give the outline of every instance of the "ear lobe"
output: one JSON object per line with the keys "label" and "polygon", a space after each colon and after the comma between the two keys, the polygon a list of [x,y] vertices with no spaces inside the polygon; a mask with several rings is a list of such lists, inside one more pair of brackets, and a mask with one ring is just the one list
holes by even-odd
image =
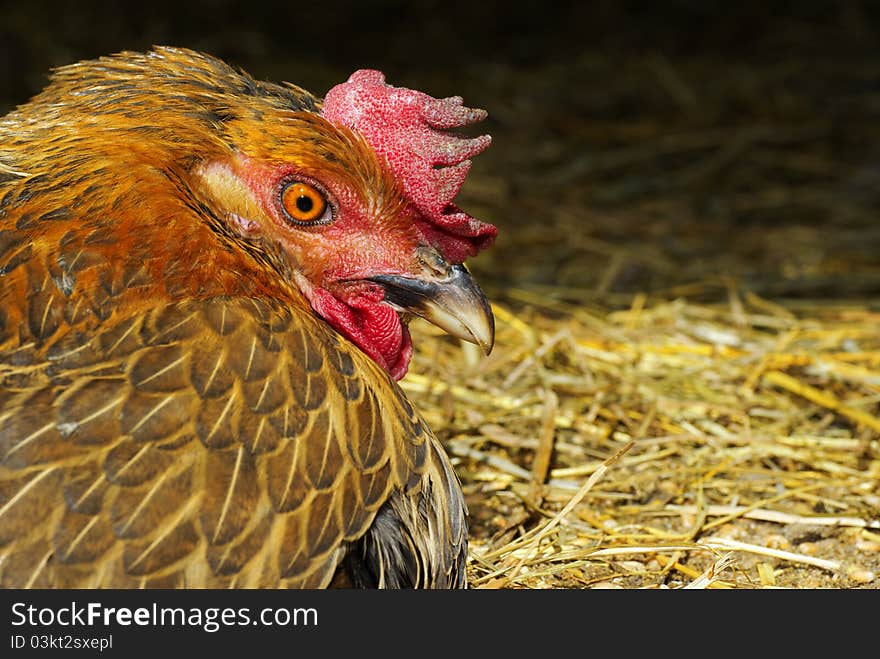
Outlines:
{"label": "ear lobe", "polygon": [[259,223],[250,219],[231,212],[227,214],[229,226],[239,235],[245,238],[253,238],[261,234]]}
{"label": "ear lobe", "polygon": [[201,165],[193,171],[197,184],[218,210],[220,216],[225,218],[230,229],[237,234],[245,238],[253,238],[262,232],[258,219],[260,212],[260,206],[251,189],[237,174],[231,165],[225,162],[213,162]]}

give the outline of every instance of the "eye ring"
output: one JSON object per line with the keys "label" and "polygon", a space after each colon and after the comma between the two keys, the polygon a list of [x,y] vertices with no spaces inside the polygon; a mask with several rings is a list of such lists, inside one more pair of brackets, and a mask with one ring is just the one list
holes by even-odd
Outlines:
{"label": "eye ring", "polygon": [[298,226],[313,226],[330,223],[333,218],[333,210],[323,189],[309,181],[298,179],[290,179],[281,184],[278,194],[278,204],[286,219],[291,223]]}

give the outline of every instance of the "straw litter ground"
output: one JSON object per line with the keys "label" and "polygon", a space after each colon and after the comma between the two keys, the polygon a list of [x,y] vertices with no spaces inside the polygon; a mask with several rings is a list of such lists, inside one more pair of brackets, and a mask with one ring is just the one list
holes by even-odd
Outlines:
{"label": "straw litter ground", "polygon": [[879,313],[846,307],[827,308],[804,317],[754,298],[733,297],[729,305],[695,305],[678,299],[645,308],[638,297],[630,310],[603,314],[554,304],[554,318],[536,308],[523,316],[497,305],[498,349],[486,360],[441,338],[423,337],[414,372],[403,382],[456,459],[473,517],[471,576],[474,587],[791,587],[876,587],[880,561],[880,444],[880,419],[873,413],[880,398],[880,339],[871,326],[880,320]]}
{"label": "straw litter ground", "polygon": [[[880,61],[827,58],[746,62],[710,58],[672,59],[650,53],[621,61],[616,77],[607,76],[607,64],[588,54],[557,71],[549,64],[512,79],[501,71],[474,93],[493,100],[495,146],[477,160],[462,205],[501,227],[497,246],[474,261],[474,270],[496,305],[497,347],[487,359],[414,323],[417,355],[403,384],[455,458],[471,511],[471,582],[477,588],[774,588],[880,588],[880,257],[878,124],[870,119],[877,96],[859,81],[880,73]],[[566,89],[549,82],[562,76],[583,83]]]}

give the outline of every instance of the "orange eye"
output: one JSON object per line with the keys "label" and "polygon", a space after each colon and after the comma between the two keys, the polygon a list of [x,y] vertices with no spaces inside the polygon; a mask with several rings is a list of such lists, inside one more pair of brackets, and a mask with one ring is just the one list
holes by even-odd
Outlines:
{"label": "orange eye", "polygon": [[291,181],[284,186],[280,193],[280,199],[281,205],[288,219],[298,224],[314,224],[328,222],[332,217],[326,200],[321,192],[310,184],[299,181]]}

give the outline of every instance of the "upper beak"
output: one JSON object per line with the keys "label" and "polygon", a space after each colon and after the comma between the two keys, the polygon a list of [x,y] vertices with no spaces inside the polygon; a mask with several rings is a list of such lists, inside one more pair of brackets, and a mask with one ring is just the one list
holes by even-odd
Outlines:
{"label": "upper beak", "polygon": [[487,355],[491,352],[494,342],[494,318],[487,299],[464,265],[450,265],[432,250],[419,254],[425,267],[423,275],[416,277],[386,274],[370,276],[369,280],[381,285],[385,292],[385,301],[400,310],[410,312],[420,316],[456,337],[479,345]]}

